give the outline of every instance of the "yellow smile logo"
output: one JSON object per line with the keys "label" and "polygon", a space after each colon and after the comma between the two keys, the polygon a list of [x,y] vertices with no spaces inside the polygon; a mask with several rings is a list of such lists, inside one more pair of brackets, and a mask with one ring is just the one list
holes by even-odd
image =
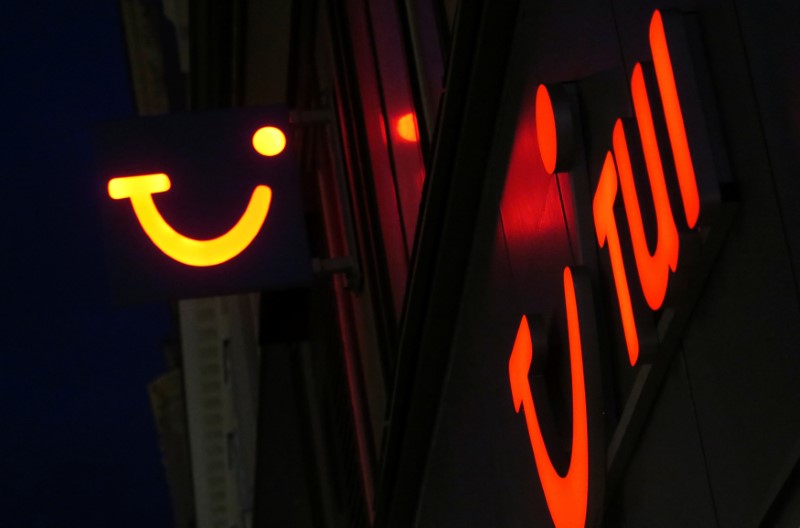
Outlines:
{"label": "yellow smile logo", "polygon": [[[108,183],[108,194],[113,200],[130,199],[133,210],[146,235],[164,254],[177,261],[190,266],[203,267],[218,265],[234,258],[246,249],[259,233],[267,217],[272,199],[272,189],[265,185],[257,185],[243,214],[233,227],[223,234],[213,239],[200,240],[188,237],[177,232],[164,218],[158,209],[153,199],[153,194],[165,192],[172,188],[169,176],[163,173],[154,173],[113,178]],[[260,154],[266,156],[274,156],[285,150],[286,138],[280,130],[274,127],[262,127],[254,134],[252,140],[254,149]]]}

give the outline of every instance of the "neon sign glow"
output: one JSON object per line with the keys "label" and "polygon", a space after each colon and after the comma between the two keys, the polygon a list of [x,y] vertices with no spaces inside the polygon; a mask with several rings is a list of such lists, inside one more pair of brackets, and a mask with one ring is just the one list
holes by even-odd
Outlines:
{"label": "neon sign glow", "polygon": [[[108,195],[115,200],[130,199],[133,211],[146,235],[165,255],[185,265],[199,267],[205,267],[219,265],[236,257],[248,247],[259,233],[268,215],[272,198],[272,189],[265,185],[259,185],[254,189],[246,209],[236,224],[223,234],[213,239],[201,240],[188,237],[177,232],[164,218],[158,209],[153,198],[153,194],[165,192],[172,188],[169,176],[163,173],[156,173],[113,178],[108,183]],[[286,141],[285,135],[276,127],[262,127],[255,132],[252,138],[253,148],[263,156],[276,156],[285,149]]]}
{"label": "neon sign glow", "polygon": [[[689,231],[697,227],[703,204],[686,126],[662,14],[656,10],[650,21],[649,39],[653,62],[652,70],[638,62],[629,78],[635,118],[617,118],[611,132],[611,148],[605,153],[591,205],[596,241],[603,254],[607,249],[628,359],[632,368],[640,362],[643,348],[640,329],[629,279],[620,238],[622,232],[628,234],[641,294],[650,310],[656,312],[664,307],[672,276],[678,271],[681,243],[670,197],[664,162],[657,138],[657,129],[645,76],[654,76],[664,114],[664,122],[675,169],[677,189],[673,196],[679,196]],[[537,336],[528,316],[522,316],[509,361],[509,379],[515,409],[524,413],[537,471],[554,525],[559,528],[586,526],[594,522],[598,512],[593,511],[593,495],[590,471],[593,453],[601,444],[600,459],[605,452],[603,435],[593,439],[592,412],[587,406],[596,389],[589,385],[596,336],[583,332],[582,327],[595,324],[592,308],[582,306],[573,281],[574,269],[566,267],[563,274],[569,341],[573,425],[570,461],[566,475],[559,475],[555,470],[542,434],[541,413],[537,414],[529,379],[536,351]],[[572,132],[564,123],[571,119],[563,104],[559,86],[539,85],[536,92],[535,105],[538,146],[544,167],[549,174],[563,171]],[[654,212],[655,244],[648,244],[635,176],[646,170]],[[621,191],[626,222],[621,229],[615,214],[615,203]],[[629,412],[638,400],[634,398],[624,411]],[[699,152],[705,147],[701,140]]]}

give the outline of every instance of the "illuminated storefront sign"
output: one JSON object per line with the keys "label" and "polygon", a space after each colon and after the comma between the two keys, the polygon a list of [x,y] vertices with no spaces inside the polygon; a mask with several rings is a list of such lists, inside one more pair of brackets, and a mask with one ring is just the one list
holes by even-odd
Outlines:
{"label": "illuminated storefront sign", "polygon": [[[658,383],[649,377],[659,357],[659,369],[668,362],[672,344],[668,342],[687,312],[687,299],[670,304],[667,300],[677,273],[701,275],[696,248],[707,242],[708,230],[713,229],[719,198],[718,169],[707,137],[710,131],[700,109],[697,80],[673,63],[673,58],[685,59],[687,49],[679,15],[669,18],[656,11],[651,19],[649,36],[653,65],[636,63],[629,80],[635,118],[620,118],[615,121],[594,192],[591,211],[597,243],[602,255],[608,255],[619,317],[630,367],[638,367],[640,391],[630,395],[609,450],[609,460],[615,457],[622,439],[629,431],[642,392]],[[533,398],[529,379],[536,379],[537,328],[523,315],[509,362],[509,376],[515,409],[524,413],[539,478],[552,519],[558,528],[592,525],[601,516],[603,479],[602,471],[588,471],[593,462],[605,466],[605,441],[601,426],[588,427],[596,417],[602,396],[593,379],[599,375],[597,333],[584,331],[585,325],[595,326],[595,315],[588,292],[581,300],[573,277],[582,271],[568,267],[564,271],[564,280],[572,393],[572,431],[571,454],[566,474],[559,474],[553,467],[541,430],[543,426]],[[540,154],[546,171],[552,174],[568,169],[575,133],[568,124],[571,118],[562,87],[539,85],[536,95],[536,129]],[[648,217],[642,213],[642,199],[651,200],[653,213]],[[623,216],[615,205],[621,193]],[[673,34],[677,45],[680,53],[674,53]],[[657,331],[652,319],[660,317]],[[681,247],[686,240],[692,250]],[[691,122],[686,121],[687,112],[691,112]],[[684,212],[677,220],[675,210]]]}
{"label": "illuminated storefront sign", "polygon": [[[168,174],[154,174],[117,177],[108,182],[108,193],[111,198],[117,200],[129,198],[136,216],[145,232],[155,245],[166,255],[181,263],[191,266],[212,266],[221,264],[237,256],[249,246],[261,229],[267,216],[272,196],[272,189],[264,184],[256,186],[245,211],[234,227],[222,235],[213,239],[199,240],[187,237],[175,231],[159,212],[152,198],[152,194],[168,191],[172,187]],[[260,127],[254,134],[252,140],[253,147],[259,154],[271,157],[280,154],[285,148],[286,142],[285,135],[276,127]]]}
{"label": "illuminated storefront sign", "polygon": [[298,177],[287,145],[288,113],[284,107],[143,118],[103,125],[97,137],[100,170],[107,189],[104,204],[115,289],[120,300],[168,297],[178,298],[297,286],[309,282],[310,262],[306,245]]}
{"label": "illuminated storefront sign", "polygon": [[108,184],[109,196],[114,200],[130,199],[135,214],[144,231],[156,247],[169,257],[183,264],[200,267],[219,265],[236,257],[249,246],[261,229],[268,214],[272,193],[268,186],[260,185],[256,187],[242,216],[234,226],[221,236],[206,240],[200,240],[187,237],[174,230],[159,212],[151,195],[169,190],[172,184],[167,174],[154,174],[113,178]]}

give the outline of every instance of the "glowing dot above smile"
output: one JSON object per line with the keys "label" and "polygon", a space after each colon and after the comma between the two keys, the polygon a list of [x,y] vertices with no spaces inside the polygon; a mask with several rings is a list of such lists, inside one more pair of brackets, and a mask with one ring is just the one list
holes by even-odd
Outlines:
{"label": "glowing dot above smile", "polygon": [[255,132],[252,138],[252,143],[255,150],[261,155],[271,157],[281,153],[285,149],[286,143],[286,138],[283,132],[279,128],[268,126],[259,129]]}

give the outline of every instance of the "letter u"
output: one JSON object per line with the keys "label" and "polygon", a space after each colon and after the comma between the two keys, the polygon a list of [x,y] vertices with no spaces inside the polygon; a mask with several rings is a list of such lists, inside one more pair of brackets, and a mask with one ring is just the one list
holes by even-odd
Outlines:
{"label": "letter u", "polygon": [[662,305],[666,294],[669,278],[669,270],[676,271],[679,252],[679,238],[667,191],[663,165],[658,145],[652,113],[641,64],[636,63],[631,78],[631,88],[637,125],[650,186],[657,226],[657,239],[655,249],[651,254],[647,243],[638,194],[634,180],[633,166],[626,136],[626,127],[621,119],[616,121],[612,139],[618,174],[639,277],[645,299],[652,310],[658,310]]}

